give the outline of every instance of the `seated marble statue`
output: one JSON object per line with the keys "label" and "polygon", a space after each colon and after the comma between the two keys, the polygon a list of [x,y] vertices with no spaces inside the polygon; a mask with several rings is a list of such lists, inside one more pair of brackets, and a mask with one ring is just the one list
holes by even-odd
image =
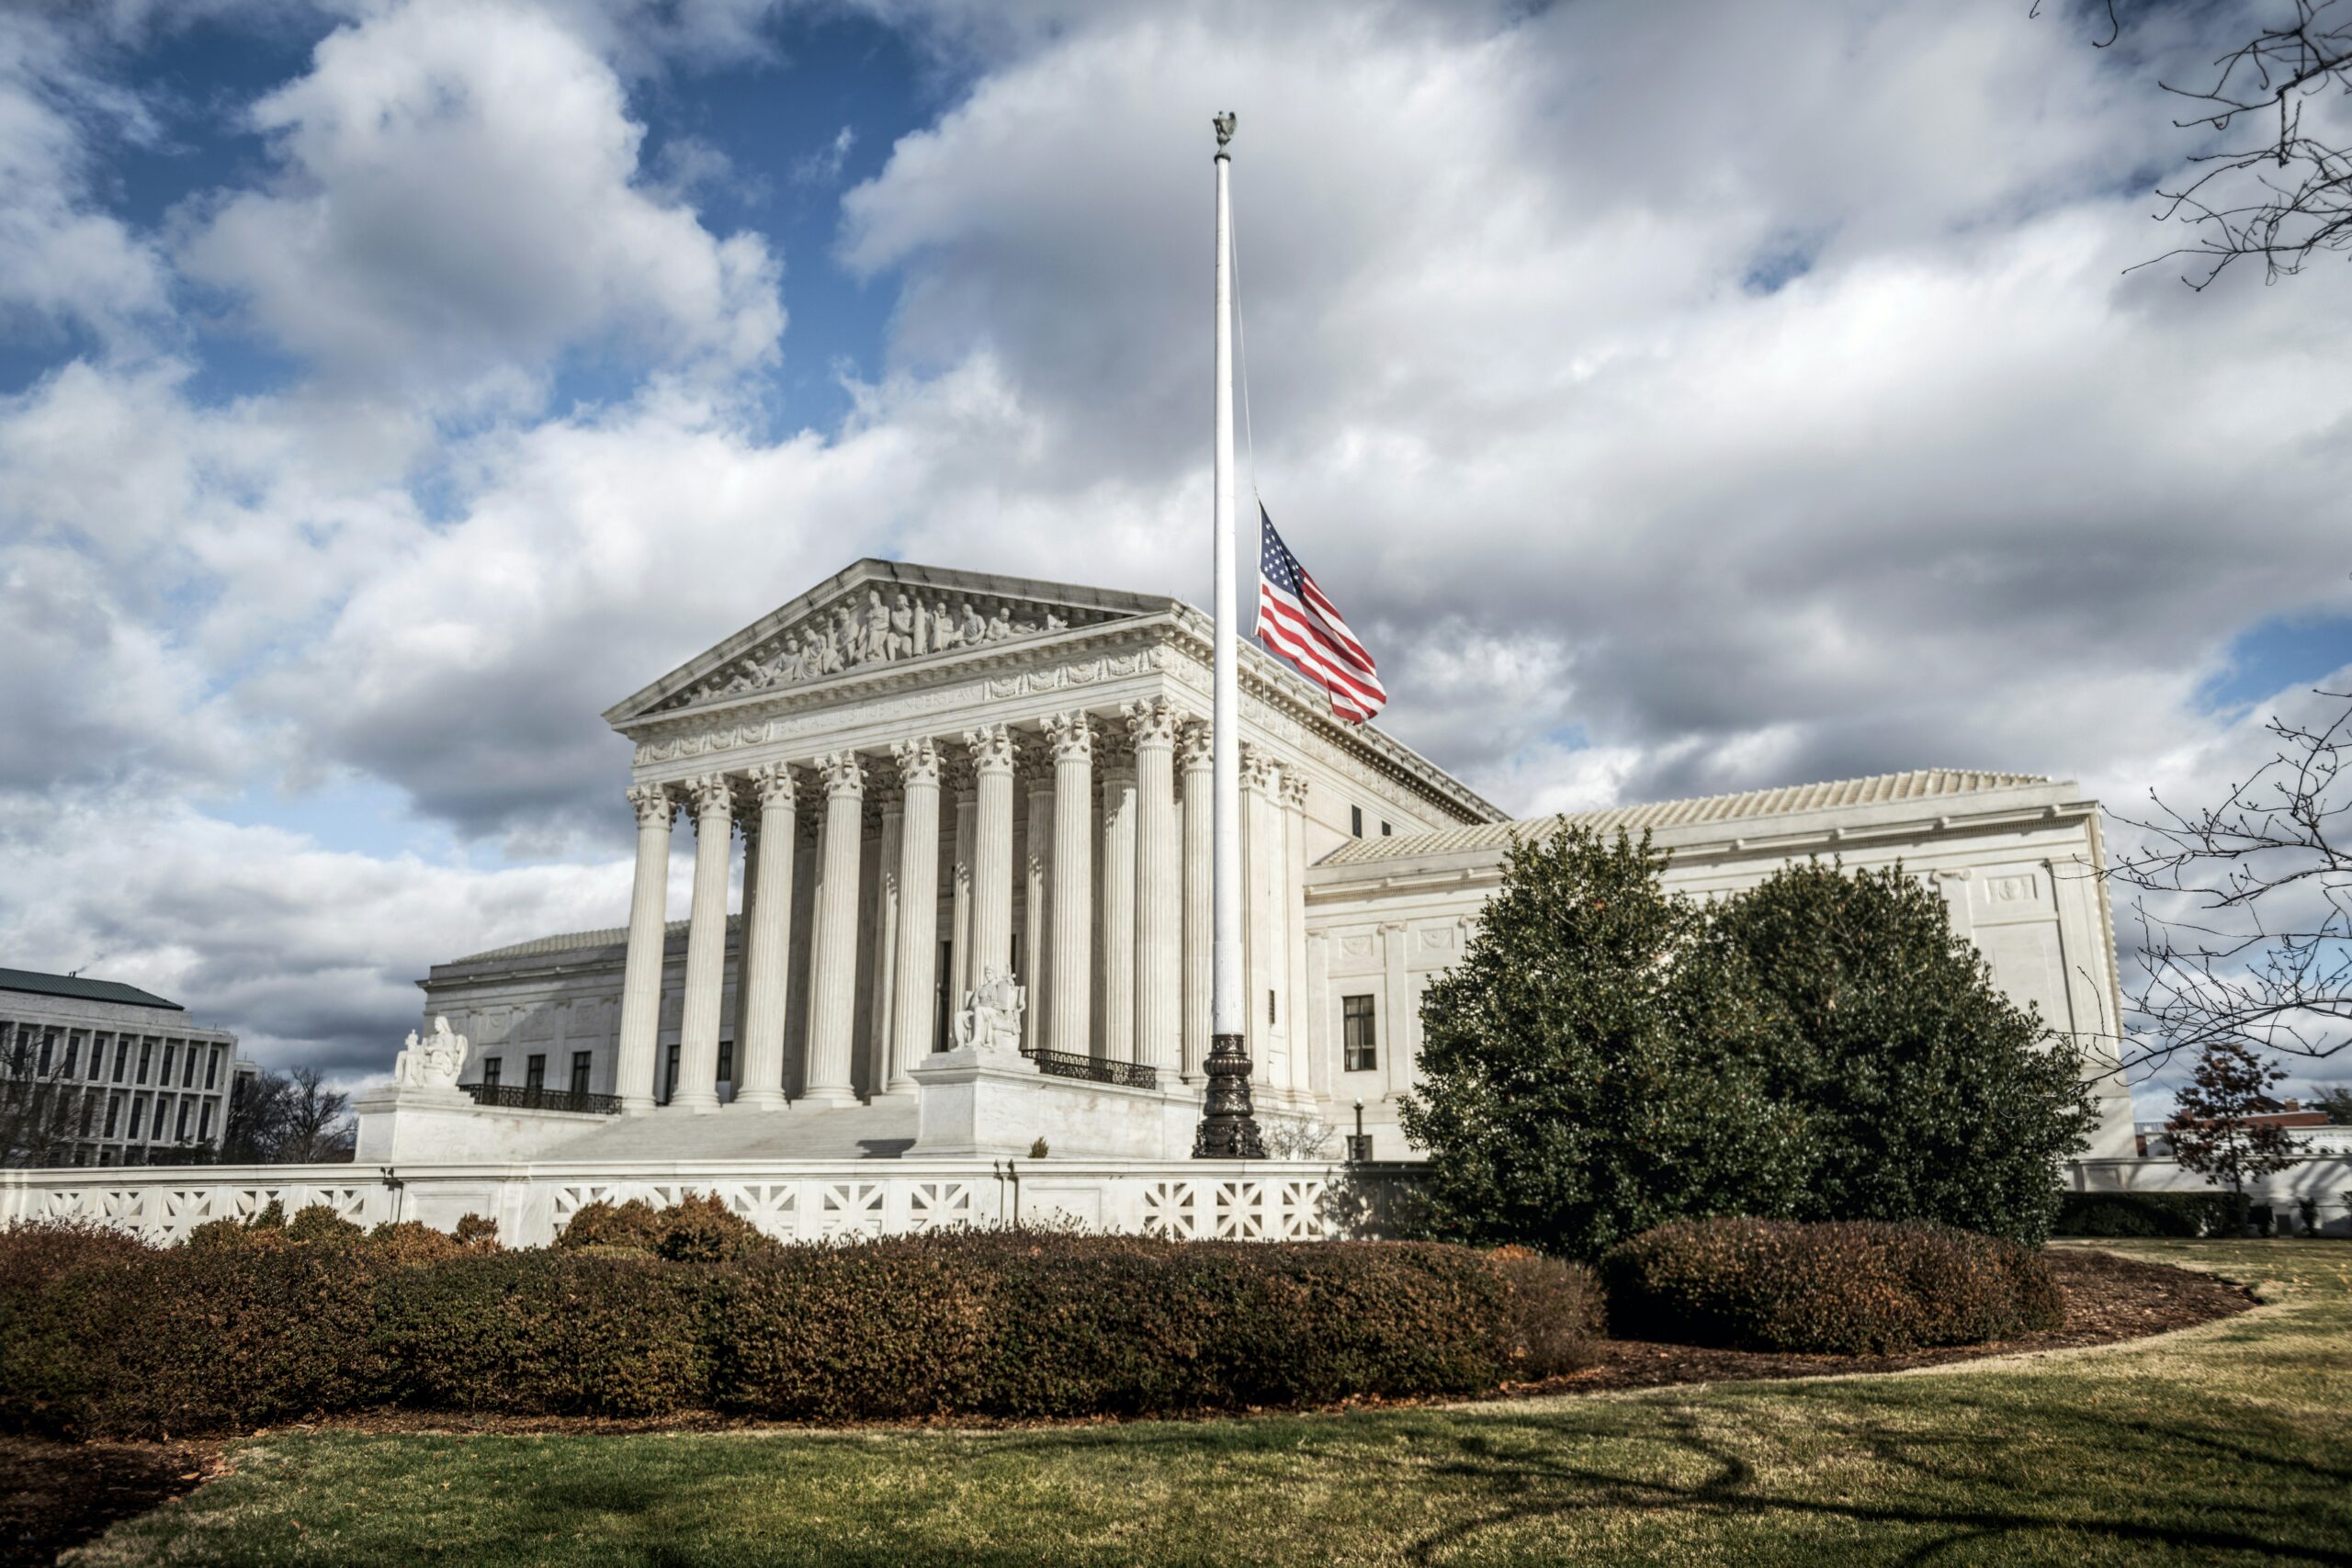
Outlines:
{"label": "seated marble statue", "polygon": [[956,1047],[1013,1053],[1019,1053],[1025,988],[1012,983],[1002,970],[991,966],[985,971],[981,984],[967,993],[966,1005],[953,1019],[953,1031]]}
{"label": "seated marble statue", "polygon": [[408,1034],[404,1050],[397,1055],[392,1074],[396,1084],[408,1087],[448,1089],[456,1087],[469,1046],[467,1037],[452,1032],[445,1017],[435,1015],[433,1033],[422,1036],[414,1030]]}

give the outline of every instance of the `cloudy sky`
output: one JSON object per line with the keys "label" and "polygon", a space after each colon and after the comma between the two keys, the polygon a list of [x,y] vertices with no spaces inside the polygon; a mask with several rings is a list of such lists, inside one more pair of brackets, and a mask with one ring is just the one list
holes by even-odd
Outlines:
{"label": "cloudy sky", "polygon": [[414,1016],[426,965],[490,944],[626,919],[626,746],[597,721],[602,707],[862,554],[1204,596],[1206,575],[1210,112],[1239,111],[1235,184],[1258,483],[1290,539],[1382,656],[1393,731],[1521,813],[1942,764],[2069,775],[2120,806],[2244,771],[2261,716],[2350,660],[2351,279],[2340,263],[2270,289],[2250,275],[2193,295],[2164,266],[2149,187],[2191,148],[2155,78],[2211,49],[2163,19],[2102,53],[2079,21],[2008,1],[1752,0],[1736,6],[1295,4],[1187,9],[1068,3],[119,0],[0,18],[0,963],[148,984],[239,1032],[262,1059],[376,1071]]}

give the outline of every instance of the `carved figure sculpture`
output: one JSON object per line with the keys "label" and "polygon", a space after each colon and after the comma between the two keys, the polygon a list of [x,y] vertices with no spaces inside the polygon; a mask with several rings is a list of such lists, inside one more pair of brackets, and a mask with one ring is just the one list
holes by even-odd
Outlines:
{"label": "carved figure sculpture", "polygon": [[997,640],[1014,635],[1014,630],[1010,612],[1007,607],[1001,604],[997,607],[994,617],[985,626],[986,636],[989,640]]}
{"label": "carved figure sculpture", "polygon": [[981,985],[967,992],[965,1006],[953,1019],[953,1033],[956,1047],[1018,1055],[1026,988],[1012,983],[1002,969],[991,965],[985,970]]}
{"label": "carved figure sculpture", "polygon": [[431,1089],[455,1088],[469,1048],[468,1039],[452,1032],[445,1016],[435,1016],[432,1034],[421,1036],[417,1031],[409,1032],[404,1049],[397,1055],[393,1069],[395,1082],[401,1086]]}
{"label": "carved figure sculpture", "polygon": [[961,641],[967,645],[976,645],[986,639],[989,623],[967,601],[958,603],[957,626]]}
{"label": "carved figure sculpture", "polygon": [[964,640],[956,619],[951,614],[946,600],[935,601],[932,609],[933,629],[933,645],[935,651],[943,651],[961,645]]}
{"label": "carved figure sculpture", "polygon": [[895,657],[892,646],[893,632],[890,615],[877,589],[869,592],[868,604],[865,614],[865,656],[869,660],[881,661]]}
{"label": "carved figure sculpture", "polygon": [[906,593],[902,592],[896,595],[889,618],[890,629],[890,657],[894,659],[911,657],[918,651],[916,631],[916,615]]}
{"label": "carved figure sculpture", "polygon": [[849,605],[845,604],[836,608],[836,619],[841,653],[845,665],[854,665],[863,661],[866,656],[864,625]]}

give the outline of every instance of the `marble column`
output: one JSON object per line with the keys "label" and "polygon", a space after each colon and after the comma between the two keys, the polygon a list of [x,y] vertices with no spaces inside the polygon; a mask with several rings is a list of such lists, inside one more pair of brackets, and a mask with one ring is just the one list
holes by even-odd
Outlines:
{"label": "marble column", "polygon": [[1308,992],[1305,908],[1306,777],[1296,768],[1285,768],[1279,790],[1283,829],[1284,867],[1280,897],[1286,952],[1283,968],[1286,992],[1284,1009],[1290,1067],[1287,1088],[1303,1096],[1311,1095],[1311,1051],[1327,1048],[1327,1043],[1314,1041]]}
{"label": "marble column", "polygon": [[1053,716],[1045,722],[1055,761],[1055,829],[1051,898],[1052,948],[1048,983],[1052,993],[1045,1049],[1080,1055],[1092,1055],[1095,1043],[1090,1039],[1092,850],[1091,836],[1092,727],[1088,715],[1080,712]]}
{"label": "marble column", "polygon": [[820,759],[816,765],[825,785],[827,806],[820,845],[821,880],[814,919],[805,1100],[819,1107],[854,1104],[852,1038],[855,1013],[855,966],[859,916],[858,884],[862,852],[864,773],[855,753],[835,753]]}
{"label": "marble column", "polygon": [[974,981],[970,965],[973,866],[977,837],[977,780],[967,759],[951,762],[947,770],[955,782],[955,826],[951,875],[950,981],[948,1002],[951,1011],[962,1008]]}
{"label": "marble column", "polygon": [[873,942],[872,998],[869,1012],[871,1042],[866,1082],[869,1095],[885,1093],[893,1075],[891,1009],[895,1006],[903,827],[903,795],[895,784],[881,794]]}
{"label": "marble column", "polygon": [[1271,841],[1271,830],[1277,819],[1272,799],[1280,775],[1279,765],[1261,749],[1245,740],[1239,748],[1241,863],[1243,884],[1244,1043],[1256,1084],[1272,1085],[1287,1063],[1277,1064],[1268,1009],[1278,961],[1278,931],[1272,922],[1268,884],[1270,872],[1278,863],[1278,841]]}
{"label": "marble column", "polygon": [[1181,1021],[1180,995],[1181,910],[1174,795],[1174,745],[1178,718],[1176,709],[1163,698],[1129,705],[1124,709],[1135,754],[1136,785],[1134,1061],[1166,1071],[1178,1066]]}
{"label": "marble column", "polygon": [[758,892],[759,809],[755,795],[749,788],[747,780],[739,780],[733,806],[734,825],[744,844],[740,908],[736,932],[735,983],[730,1027],[734,1048],[729,1070],[725,1078],[739,1097],[743,1085],[749,1004],[748,961]]}
{"label": "marble column", "polygon": [[1377,1044],[1385,1100],[1392,1100],[1410,1087],[1410,1072],[1406,1055],[1411,998],[1408,967],[1408,942],[1410,929],[1404,922],[1384,922],[1377,927],[1383,946],[1383,1034]]}
{"label": "marble column", "polygon": [[1024,789],[1025,852],[1023,869],[1024,972],[1021,978],[1027,991],[1023,1021],[1023,1050],[1034,1053],[1042,1040],[1048,1006],[1046,976],[1049,969],[1050,875],[1053,822],[1052,762],[1033,752],[1017,770]]}
{"label": "marble column", "polygon": [[772,1111],[786,1105],[784,1085],[785,1008],[791,927],[797,799],[794,781],[788,766],[773,762],[752,768],[749,775],[758,811],[758,827],[747,863],[748,902],[739,964],[739,986],[742,994],[742,1026],[738,1037],[736,1105]]}
{"label": "marble column", "polygon": [[897,909],[895,992],[890,1010],[891,1041],[887,1093],[912,1093],[915,1086],[909,1070],[930,1051],[935,1031],[936,939],[941,761],[932,739],[922,739],[896,745],[894,751],[903,790]]}
{"label": "marble column", "polygon": [[655,1056],[663,983],[667,890],[672,829],[676,805],[666,785],[650,784],[630,788],[627,795],[636,812],[639,829],[615,1076],[615,1092],[621,1098],[625,1111],[634,1113],[651,1110],[655,1103]]}
{"label": "marble column", "polygon": [[1197,718],[1184,721],[1178,733],[1177,763],[1182,782],[1181,1018],[1181,1072],[1184,1082],[1200,1082],[1211,1043],[1214,795],[1212,736],[1208,722]]}
{"label": "marble column", "polygon": [[967,971],[967,986],[978,987],[991,971],[1009,974],[1012,917],[1012,822],[1015,744],[1008,727],[1000,724],[966,734],[976,775],[976,814],[972,903],[972,959]]}
{"label": "marble column", "polygon": [[1102,1051],[1110,1060],[1136,1061],[1135,1031],[1137,821],[1137,774],[1123,734],[1118,757],[1105,767],[1102,776],[1101,889],[1099,930],[1102,994]]}
{"label": "marble column", "polygon": [[724,775],[701,775],[685,784],[695,823],[696,849],[680,1038],[680,1066],[671,1102],[673,1109],[714,1111],[718,1104],[714,1087],[723,990],[729,874],[732,845],[733,797],[731,784]]}

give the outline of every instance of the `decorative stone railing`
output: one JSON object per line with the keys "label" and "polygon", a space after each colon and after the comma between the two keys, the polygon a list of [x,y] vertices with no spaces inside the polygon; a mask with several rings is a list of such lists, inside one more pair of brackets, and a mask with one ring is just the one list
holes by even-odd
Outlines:
{"label": "decorative stone railing", "polygon": [[1093,1230],[1198,1238],[1299,1240],[1356,1233],[1386,1188],[1409,1179],[1410,1167],[1347,1168],[1334,1162],[910,1159],[810,1162],[707,1161],[667,1164],[140,1168],[85,1171],[0,1170],[0,1221],[72,1217],[102,1222],[170,1243],[208,1220],[247,1218],[275,1200],[287,1215],[317,1202],[362,1225],[413,1219],[447,1231],[469,1212],[497,1220],[501,1240],[514,1246],[547,1245],[579,1209],[594,1201],[670,1203],[690,1193],[714,1194],[767,1235],[791,1242],[905,1234],[954,1225],[1074,1224]]}

